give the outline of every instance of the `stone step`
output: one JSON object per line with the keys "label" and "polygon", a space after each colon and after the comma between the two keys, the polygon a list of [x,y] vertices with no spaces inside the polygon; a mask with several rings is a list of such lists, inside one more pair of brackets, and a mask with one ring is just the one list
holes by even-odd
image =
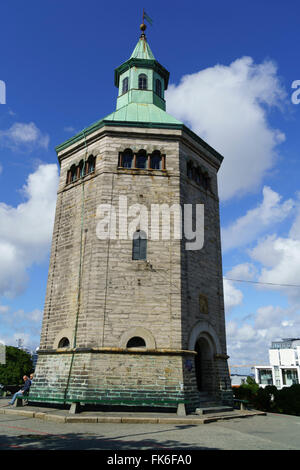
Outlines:
{"label": "stone step", "polygon": [[218,405],[220,406],[214,406],[202,407],[198,408],[195,410],[195,414],[201,415],[211,413],[220,413],[233,411],[233,408],[234,407]]}

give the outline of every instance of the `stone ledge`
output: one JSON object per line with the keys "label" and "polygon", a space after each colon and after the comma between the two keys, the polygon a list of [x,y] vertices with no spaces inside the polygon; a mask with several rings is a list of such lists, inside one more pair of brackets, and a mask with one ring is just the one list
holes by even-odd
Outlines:
{"label": "stone ledge", "polygon": [[67,354],[79,354],[83,353],[102,354],[129,354],[152,355],[190,355],[197,355],[196,351],[191,350],[169,349],[158,349],[136,348],[116,348],[114,347],[110,348],[74,348],[66,349],[62,348],[56,349],[49,349],[39,350],[39,355]]}
{"label": "stone ledge", "polygon": [[0,409],[0,414],[6,414],[24,416],[31,418],[41,419],[45,421],[60,423],[114,423],[137,424],[183,424],[196,425],[207,424],[219,421],[244,418],[256,416],[266,416],[268,412],[259,411],[255,410],[239,411],[237,409],[235,413],[227,412],[204,418],[200,418],[194,415],[187,416],[182,418],[177,416],[172,417],[168,416],[125,416],[127,415],[113,416],[88,416],[84,415],[80,416],[71,416],[60,414],[51,414],[46,411],[33,411],[5,409]]}

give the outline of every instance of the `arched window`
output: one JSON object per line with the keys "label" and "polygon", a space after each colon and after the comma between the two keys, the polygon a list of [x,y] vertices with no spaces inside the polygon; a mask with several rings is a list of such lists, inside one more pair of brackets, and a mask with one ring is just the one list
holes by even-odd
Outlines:
{"label": "arched window", "polygon": [[64,337],[59,341],[58,348],[68,348],[70,346],[70,342],[69,342],[68,338]]}
{"label": "arched window", "polygon": [[161,155],[159,151],[154,151],[151,156],[150,159],[150,168],[153,169],[161,169],[162,167],[162,159]]}
{"label": "arched window", "polygon": [[71,182],[72,182],[76,181],[77,177],[77,170],[75,165],[72,165],[70,170],[71,176]]}
{"label": "arched window", "polygon": [[162,90],[161,81],[158,79],[157,78],[155,84],[155,88],[156,94],[160,97],[162,97]]}
{"label": "arched window", "polygon": [[84,170],[85,172],[84,166],[84,162],[85,161],[81,160],[78,166],[79,170],[79,172],[78,170],[79,176],[80,178],[84,177]]}
{"label": "arched window", "polygon": [[126,348],[131,348],[146,347],[146,344],[143,338],[135,336],[136,337],[132,337],[127,343]]}
{"label": "arched window", "polygon": [[145,74],[140,74],[138,78],[138,88],[142,90],[147,90],[148,86],[147,85],[147,75]]}
{"label": "arched window", "polygon": [[127,77],[123,79],[122,86],[122,94],[126,93],[128,90],[128,77]]}
{"label": "arched window", "polygon": [[123,152],[122,156],[122,160],[121,165],[123,168],[132,168],[133,158],[133,154],[131,149],[127,149]]}
{"label": "arched window", "polygon": [[145,232],[139,230],[134,233],[133,237],[132,254],[132,259],[135,260],[146,260],[147,258],[147,237]]}
{"label": "arched window", "polygon": [[145,169],[147,168],[147,161],[148,159],[147,154],[145,150],[140,150],[137,155],[136,160],[136,168]]}
{"label": "arched window", "polygon": [[95,157],[92,155],[90,155],[86,163],[86,174],[90,174],[94,172],[95,170]]}

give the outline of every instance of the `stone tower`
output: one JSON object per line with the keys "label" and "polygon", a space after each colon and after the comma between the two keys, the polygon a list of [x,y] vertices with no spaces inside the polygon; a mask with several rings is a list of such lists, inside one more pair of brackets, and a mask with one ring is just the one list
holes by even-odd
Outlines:
{"label": "stone tower", "polygon": [[[182,401],[190,411],[198,406],[201,394],[205,393],[224,403],[231,400],[231,389],[227,363],[223,294],[217,173],[223,157],[182,123],[166,113],[164,94],[168,86],[169,72],[154,58],[142,28],[142,34],[130,58],[115,70],[115,84],[118,89],[117,107],[113,113],[95,123],[56,148],[61,168],[39,356],[30,396],[38,402],[122,404],[126,405],[175,406]],[[204,246],[200,249],[187,249],[186,239],[175,236],[175,225],[170,224],[170,236],[162,236],[161,229],[169,208],[172,222],[173,216],[172,208],[188,205],[204,204]],[[137,204],[149,210],[153,206],[163,213],[151,234],[139,225],[131,238],[121,223]],[[102,207],[114,207],[108,218],[109,236],[101,236]]]}

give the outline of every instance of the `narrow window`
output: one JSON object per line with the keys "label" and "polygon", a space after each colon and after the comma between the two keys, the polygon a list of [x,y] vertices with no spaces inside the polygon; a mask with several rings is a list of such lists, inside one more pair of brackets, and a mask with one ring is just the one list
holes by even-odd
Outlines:
{"label": "narrow window", "polygon": [[134,233],[133,238],[132,255],[132,259],[135,260],[146,260],[147,258],[147,242],[146,233],[142,231],[139,230]]}
{"label": "narrow window", "polygon": [[192,178],[192,169],[193,165],[191,161],[188,161],[187,166],[187,174],[188,178]]}
{"label": "narrow window", "polygon": [[126,149],[128,150],[125,150],[122,156],[122,167],[125,168],[132,168],[133,158],[133,154],[131,150],[130,149]]}
{"label": "narrow window", "polygon": [[143,338],[139,337],[132,337],[128,342],[126,346],[126,348],[133,348],[142,347],[146,347],[146,344]]}
{"label": "narrow window", "polygon": [[147,88],[147,75],[145,74],[140,74],[138,78],[138,88],[142,90],[147,90],[148,86]]}
{"label": "narrow window", "polygon": [[84,163],[82,159],[79,164],[79,176],[80,178],[84,177]]}
{"label": "narrow window", "polygon": [[71,170],[68,170],[67,175],[67,179],[66,184],[70,184],[71,182]]}
{"label": "narrow window", "polygon": [[162,90],[161,81],[158,79],[156,79],[155,85],[156,83],[155,89],[156,93],[160,98],[162,95]]}
{"label": "narrow window", "polygon": [[90,174],[94,172],[95,170],[95,157],[92,155],[90,155],[87,161],[86,168],[86,174]]}
{"label": "narrow window", "polygon": [[162,160],[161,155],[159,151],[156,151],[152,153],[150,160],[150,168],[153,169],[161,169],[162,167]]}
{"label": "narrow window", "polygon": [[128,77],[124,78],[124,79],[122,83],[122,94],[126,93],[128,90]]}
{"label": "narrow window", "polygon": [[76,181],[77,177],[77,170],[75,165],[72,165],[71,170],[70,168],[71,176],[71,182],[72,182]]}
{"label": "narrow window", "polygon": [[140,150],[137,155],[136,162],[136,168],[145,169],[147,168],[147,155],[145,150]]}

